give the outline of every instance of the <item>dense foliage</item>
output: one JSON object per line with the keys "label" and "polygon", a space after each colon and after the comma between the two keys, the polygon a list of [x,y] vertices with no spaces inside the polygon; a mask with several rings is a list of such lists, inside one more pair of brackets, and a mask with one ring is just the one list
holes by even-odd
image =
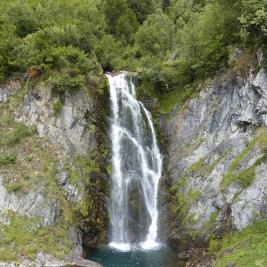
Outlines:
{"label": "dense foliage", "polygon": [[229,53],[233,47],[248,49],[254,51],[266,43],[267,27],[267,0],[91,0],[9,0],[0,2],[0,77],[2,81],[14,72],[27,73],[29,78],[42,77],[53,85],[57,91],[72,90],[82,87],[88,76],[93,75],[102,75],[103,71],[125,69],[138,72],[144,88],[151,92],[159,94],[165,93],[192,83],[196,80],[211,76],[216,70],[226,67],[228,63]]}

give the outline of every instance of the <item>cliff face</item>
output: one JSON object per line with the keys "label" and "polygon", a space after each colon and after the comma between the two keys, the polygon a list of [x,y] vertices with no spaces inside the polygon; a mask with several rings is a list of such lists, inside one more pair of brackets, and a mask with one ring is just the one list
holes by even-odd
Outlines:
{"label": "cliff face", "polygon": [[[13,232],[11,221],[16,221],[24,225],[21,219],[28,218],[24,220],[35,229],[51,230],[53,239],[60,242],[53,244],[62,248],[49,248],[43,253],[50,253],[59,258],[67,254],[82,256],[82,245],[94,245],[105,238],[106,221],[105,200],[108,173],[107,122],[107,116],[108,104],[104,81],[99,80],[97,84],[88,84],[87,88],[74,93],[65,92],[60,94],[53,92],[51,87],[40,82],[34,85],[26,84],[18,79],[0,87],[0,121],[1,125],[0,138],[1,147],[0,164],[0,222],[7,232]],[[7,261],[16,260],[24,255],[19,245],[17,249],[10,252],[11,256],[7,258],[2,255],[9,253],[9,245],[5,244],[6,248],[0,258]],[[62,244],[62,238],[56,236],[56,231],[64,234],[69,242]],[[26,257],[34,259],[37,254],[26,251]],[[47,260],[45,256],[39,255],[43,262]],[[41,243],[36,252],[40,252]]]}
{"label": "cliff face", "polygon": [[251,69],[247,78],[231,74],[218,75],[214,80],[207,83],[199,89],[199,95],[182,106],[176,107],[174,111],[160,120],[160,127],[169,144],[165,148],[165,159],[166,165],[165,182],[168,186],[169,196],[167,203],[170,211],[169,225],[171,241],[179,240],[185,232],[192,236],[196,235],[206,238],[213,234],[222,235],[234,228],[239,230],[267,216],[267,203],[266,199],[267,189],[267,104],[267,75],[265,69],[261,68],[257,71]]}
{"label": "cliff face", "polygon": [[[62,254],[56,253],[57,258],[72,252],[77,255],[82,255],[82,245],[93,246],[105,239],[107,214],[105,205],[108,192],[108,175],[109,171],[108,154],[108,100],[106,83],[98,79],[88,82],[87,88],[73,93],[54,93],[51,87],[40,82],[32,84],[15,79],[0,88],[0,224],[8,235],[19,228],[35,229],[37,238],[32,241],[33,247],[37,246],[36,251],[24,251],[24,244],[18,244],[15,251],[11,244],[5,244],[6,250],[0,250],[0,258],[6,261],[15,260],[25,254],[33,260],[40,248],[51,247],[43,253],[57,252],[54,246],[64,247]],[[165,141],[164,148],[165,168],[163,180],[168,192],[164,194],[165,206],[169,210],[168,223],[170,241],[179,246],[181,250],[185,249],[181,241],[189,240],[191,247],[193,238],[200,235],[202,243],[212,235],[222,236],[234,229],[241,229],[257,221],[267,217],[267,88],[267,74],[260,64],[256,71],[251,69],[246,78],[230,73],[225,73],[199,87],[199,95],[181,106],[177,106],[171,113],[160,118],[159,125]],[[46,231],[56,242],[41,247],[38,229]],[[39,261],[47,261],[46,256],[39,254]],[[29,238],[27,230],[22,230],[23,236]],[[62,236],[66,236],[66,244],[62,240]],[[12,240],[6,233],[4,238]]]}

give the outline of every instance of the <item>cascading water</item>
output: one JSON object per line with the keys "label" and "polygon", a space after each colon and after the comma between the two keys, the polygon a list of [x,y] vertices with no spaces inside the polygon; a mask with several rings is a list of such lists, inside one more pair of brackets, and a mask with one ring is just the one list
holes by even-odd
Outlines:
{"label": "cascading water", "polygon": [[157,202],[158,186],[162,170],[162,158],[157,143],[151,115],[146,109],[142,103],[136,99],[135,86],[132,81],[127,80],[127,72],[122,72],[116,75],[107,74],[110,88],[110,98],[112,115],[110,135],[112,147],[112,161],[111,194],[109,209],[111,225],[111,242],[109,245],[119,250],[127,251],[132,249],[133,245],[129,236],[129,191],[133,181],[139,184],[142,192],[145,208],[149,216],[149,226],[146,232],[146,236],[143,240],[139,240],[142,249],[155,249],[159,247],[158,236],[158,215]]}

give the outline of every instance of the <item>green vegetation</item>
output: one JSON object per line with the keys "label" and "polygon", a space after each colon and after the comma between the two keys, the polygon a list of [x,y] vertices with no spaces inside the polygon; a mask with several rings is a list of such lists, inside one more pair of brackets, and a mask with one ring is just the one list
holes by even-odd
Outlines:
{"label": "green vegetation", "polygon": [[[233,160],[229,169],[223,178],[222,185],[223,190],[225,190],[230,184],[234,182],[238,182],[240,184],[245,188],[250,186],[254,180],[255,176],[256,167],[260,165],[262,163],[267,161],[267,133],[266,129],[259,129],[254,139],[252,139],[245,149]],[[244,170],[240,170],[241,164],[242,162],[245,158],[252,150],[258,148],[260,148],[262,152],[263,155],[251,166]]]}
{"label": "green vegetation", "polygon": [[187,230],[189,231],[192,237],[196,236],[202,231],[210,231],[214,227],[218,212],[211,213],[210,219],[200,230],[192,231],[188,226],[188,222],[194,225],[196,222],[198,214],[188,214],[190,207],[199,200],[203,193],[194,190],[188,187],[188,180],[198,176],[204,177],[203,179],[212,172],[216,165],[223,159],[227,152],[226,150],[225,152],[212,162],[210,163],[207,162],[207,158],[202,158],[187,168],[179,179],[179,180],[173,183],[169,190],[170,194],[170,210],[171,214],[174,218],[174,221],[179,221],[183,227],[188,228]]}
{"label": "green vegetation", "polygon": [[[12,222],[9,226],[0,224],[0,228],[4,230],[0,232],[0,259],[8,262],[24,258],[34,259],[37,252],[41,251],[49,253],[60,258],[66,255],[69,251],[68,230],[69,226],[77,225],[78,228],[81,220],[103,235],[101,238],[104,238],[106,225],[105,216],[105,194],[106,182],[103,178],[103,173],[99,179],[100,171],[98,164],[100,161],[103,165],[103,159],[99,160],[98,156],[104,157],[107,153],[103,148],[99,154],[92,150],[89,155],[74,155],[68,158],[62,151],[60,147],[37,135],[35,127],[29,127],[13,120],[13,108],[16,109],[17,95],[5,103],[0,103],[0,176],[3,177],[2,182],[8,192],[20,197],[32,190],[41,190],[44,199],[52,199],[56,201],[60,212],[59,223],[50,227],[41,227],[38,219],[23,217],[12,213],[8,214]],[[69,201],[64,191],[58,186],[59,162],[63,162],[67,175],[68,183],[72,184],[84,198],[76,202]],[[98,127],[93,127],[92,131],[98,131]],[[102,145],[104,148],[104,141]]]}
{"label": "green vegetation", "polygon": [[56,102],[53,104],[53,110],[55,115],[58,115],[60,112],[63,106],[60,100]]}
{"label": "green vegetation", "polygon": [[217,259],[214,264],[215,267],[224,267],[230,265],[238,267],[242,267],[247,266],[251,267],[262,266],[267,266],[267,220],[263,220],[252,225],[239,232],[234,233],[231,237],[225,237],[221,240],[211,240],[210,242],[209,251],[215,255]]}
{"label": "green vegetation", "polygon": [[161,114],[165,114],[171,111],[173,107],[179,104],[183,104],[186,100],[191,98],[195,93],[195,88],[191,85],[192,86],[188,85],[183,88],[184,89],[174,90],[172,91],[164,94],[160,97],[161,96],[158,96],[159,102],[158,107],[157,107]]}
{"label": "green vegetation", "polygon": [[19,191],[23,188],[23,185],[19,183],[11,183],[13,184],[8,184],[6,187],[8,192],[11,192],[9,193],[13,192],[15,193]]}
{"label": "green vegetation", "polygon": [[14,155],[8,155],[6,156],[0,156],[0,167],[3,166],[10,164],[14,164],[16,161],[16,156]]}
{"label": "green vegetation", "polygon": [[48,253],[55,256],[59,258],[63,258],[70,250],[71,246],[67,233],[68,231],[67,226],[63,226],[59,224],[52,227],[40,227],[40,221],[36,218],[28,218],[28,217],[19,215],[13,212],[8,213],[9,224],[0,223],[1,230],[0,235],[0,259],[8,262],[12,261],[19,262],[19,260],[25,257],[32,260],[35,260],[37,253],[40,252]]}
{"label": "green vegetation", "polygon": [[29,80],[40,78],[53,85],[55,91],[60,92],[68,90],[73,91],[84,87],[85,82],[92,76],[101,76],[104,71],[114,71],[122,69],[138,72],[140,90],[152,95],[156,95],[162,102],[162,108],[158,111],[167,112],[178,102],[182,102],[194,94],[195,88],[194,84],[200,80],[213,75],[217,70],[228,66],[229,54],[236,46],[252,56],[259,47],[263,47],[266,42],[267,29],[266,24],[266,1],[248,0],[189,0],[96,0],[56,0],[37,0],[19,1],[9,0],[0,2],[0,80],[4,81],[7,77],[15,72],[27,73]]}

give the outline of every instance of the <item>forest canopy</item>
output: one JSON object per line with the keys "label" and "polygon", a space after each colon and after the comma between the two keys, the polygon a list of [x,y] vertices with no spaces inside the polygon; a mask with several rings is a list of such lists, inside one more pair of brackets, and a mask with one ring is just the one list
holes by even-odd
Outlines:
{"label": "forest canopy", "polygon": [[89,75],[101,75],[106,71],[114,71],[124,69],[137,72],[144,84],[149,84],[150,90],[159,93],[165,93],[207,77],[212,76],[216,70],[227,67],[230,51],[235,47],[255,51],[260,47],[265,49],[267,30],[267,0],[8,0],[0,2],[0,81],[2,82],[13,73],[18,72],[26,73],[31,77],[37,74],[42,76],[58,90],[74,90],[81,87]]}

